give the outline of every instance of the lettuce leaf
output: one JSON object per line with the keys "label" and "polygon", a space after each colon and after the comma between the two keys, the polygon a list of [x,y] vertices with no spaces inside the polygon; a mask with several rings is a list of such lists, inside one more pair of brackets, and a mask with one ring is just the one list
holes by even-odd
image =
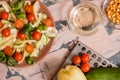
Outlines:
{"label": "lettuce leaf", "polygon": [[12,58],[14,57],[9,56],[7,61],[7,65],[10,66],[14,66],[18,65],[17,61],[14,59]]}
{"label": "lettuce leaf", "polygon": [[6,57],[4,52],[0,52],[0,62],[1,62],[5,63],[6,61]]}
{"label": "lettuce leaf", "polygon": [[22,9],[22,8],[24,4],[24,0],[18,0],[17,2],[11,5],[13,11],[14,10],[18,10]]}
{"label": "lettuce leaf", "polygon": [[17,18],[24,19],[26,18],[26,14],[20,10],[13,10],[13,12],[16,16]]}

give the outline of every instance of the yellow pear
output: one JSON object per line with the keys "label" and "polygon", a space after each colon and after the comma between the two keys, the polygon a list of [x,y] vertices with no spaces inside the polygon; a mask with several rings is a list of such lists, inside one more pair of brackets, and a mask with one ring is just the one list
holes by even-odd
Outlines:
{"label": "yellow pear", "polygon": [[66,68],[62,69],[61,68],[57,75],[57,80],[87,80],[84,74],[81,70],[82,69],[80,69],[76,66],[75,66],[70,65],[66,66]]}

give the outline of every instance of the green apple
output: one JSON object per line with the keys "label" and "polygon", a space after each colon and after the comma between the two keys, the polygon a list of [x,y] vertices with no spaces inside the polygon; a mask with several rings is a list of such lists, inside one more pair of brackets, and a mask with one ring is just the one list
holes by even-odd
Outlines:
{"label": "green apple", "polygon": [[66,68],[62,69],[61,68],[57,75],[57,80],[87,80],[84,74],[81,70],[82,69],[80,69],[76,66],[75,66],[70,65],[66,66]]}

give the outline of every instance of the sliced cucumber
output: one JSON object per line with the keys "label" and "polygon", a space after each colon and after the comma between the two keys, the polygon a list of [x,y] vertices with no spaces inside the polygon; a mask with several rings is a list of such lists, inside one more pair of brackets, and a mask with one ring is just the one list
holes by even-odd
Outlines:
{"label": "sliced cucumber", "polygon": [[20,45],[24,42],[19,39],[15,41],[14,44],[16,45]]}

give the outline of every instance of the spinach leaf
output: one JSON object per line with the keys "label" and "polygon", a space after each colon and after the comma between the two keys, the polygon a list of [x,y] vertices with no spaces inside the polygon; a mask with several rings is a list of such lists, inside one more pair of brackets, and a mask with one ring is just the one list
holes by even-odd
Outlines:
{"label": "spinach leaf", "polygon": [[0,57],[0,62],[1,62],[5,63],[7,59],[6,57]]}
{"label": "spinach leaf", "polygon": [[28,39],[32,38],[31,37],[31,31],[33,31],[33,28],[30,26],[32,25],[26,24],[24,26],[20,31],[21,33],[26,34]]}
{"label": "spinach leaf", "polygon": [[10,66],[14,66],[18,65],[17,61],[14,59],[12,58],[14,57],[9,56],[7,60],[7,65]]}
{"label": "spinach leaf", "polygon": [[26,34],[27,34],[33,30],[34,29],[30,26],[32,25],[26,24],[24,26],[20,31],[21,33]]}
{"label": "spinach leaf", "polygon": [[16,16],[18,18],[25,19],[26,18],[26,14],[20,10],[13,10],[13,12]]}
{"label": "spinach leaf", "polygon": [[24,2],[24,0],[18,0],[17,2],[11,5],[13,11],[14,10],[18,10],[22,9]]}
{"label": "spinach leaf", "polygon": [[24,0],[18,0],[18,1],[11,5],[12,9],[12,11],[16,16],[18,18],[25,19],[26,18],[26,14],[22,11],[20,10],[22,9],[24,4]]}
{"label": "spinach leaf", "polygon": [[0,52],[0,62],[1,62],[5,63],[6,61],[6,57],[4,53],[5,52]]}
{"label": "spinach leaf", "polygon": [[47,27],[44,25],[42,24],[38,26],[37,29],[41,31],[43,30],[47,30]]}
{"label": "spinach leaf", "polygon": [[34,64],[34,61],[32,57],[29,56],[25,58],[27,64]]}
{"label": "spinach leaf", "polygon": [[5,56],[4,52],[0,52],[0,57],[5,57]]}

